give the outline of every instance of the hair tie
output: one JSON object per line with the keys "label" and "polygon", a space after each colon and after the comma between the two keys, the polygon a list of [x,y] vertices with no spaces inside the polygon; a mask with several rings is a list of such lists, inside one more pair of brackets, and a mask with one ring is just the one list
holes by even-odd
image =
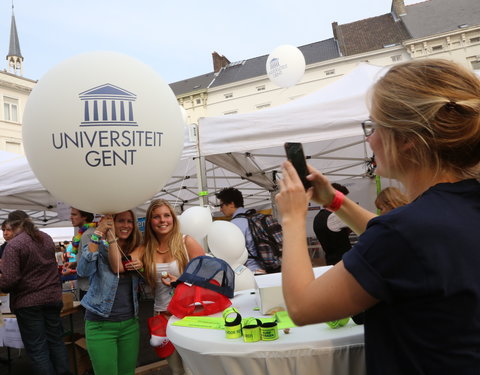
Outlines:
{"label": "hair tie", "polygon": [[445,104],[445,107],[448,111],[453,110],[456,108],[457,104],[457,103],[453,101],[450,101]]}

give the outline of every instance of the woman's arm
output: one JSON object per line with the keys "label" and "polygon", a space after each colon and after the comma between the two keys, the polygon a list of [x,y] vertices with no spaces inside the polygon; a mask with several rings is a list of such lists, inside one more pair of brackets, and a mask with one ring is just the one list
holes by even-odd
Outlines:
{"label": "woman's arm", "polygon": [[98,250],[101,242],[103,238],[105,238],[107,232],[113,225],[113,220],[110,215],[106,215],[100,219],[100,221],[94,233],[90,237],[89,245],[85,245],[81,252],[79,251],[80,256],[78,260],[77,272],[78,276],[84,277],[88,277],[92,275],[96,272],[96,268],[95,264],[98,258]]}
{"label": "woman's arm", "polygon": [[368,294],[345,268],[342,261],[317,279],[315,279],[307,247],[306,236],[306,218],[308,202],[313,192],[311,188],[306,192],[298,176],[291,163],[285,162],[283,172],[283,178],[280,182],[281,190],[275,198],[282,217],[283,237],[282,287],[289,315],[296,324],[301,325],[322,322],[346,317],[363,311],[378,301]]}
{"label": "woman's arm", "polygon": [[122,255],[115,235],[110,232],[115,232],[110,230],[108,235],[107,233],[107,240],[109,244],[108,251],[108,257],[110,268],[113,273],[124,273],[125,271],[124,267],[122,263]]}
{"label": "woman's arm", "polygon": [[[347,197],[345,197],[340,209],[335,212],[336,215],[358,235],[364,232],[369,221],[377,215],[365,209]],[[335,194],[335,190],[326,177],[322,175],[319,171],[309,165],[308,167],[310,173],[306,178],[312,182],[313,186],[311,199],[324,206],[330,205],[334,198]]]}
{"label": "woman's arm", "polygon": [[185,238],[185,244],[188,254],[190,260],[196,257],[200,256],[205,255],[205,252],[202,246],[191,236],[187,235]]}

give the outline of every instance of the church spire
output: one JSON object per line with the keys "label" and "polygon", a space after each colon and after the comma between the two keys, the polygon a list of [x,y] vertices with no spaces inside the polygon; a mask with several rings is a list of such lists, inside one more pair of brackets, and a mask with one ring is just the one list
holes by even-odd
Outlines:
{"label": "church spire", "polygon": [[5,59],[8,61],[8,68],[9,72],[13,72],[15,74],[20,73],[22,76],[22,67],[23,57],[21,53],[18,35],[16,25],[14,13],[14,9],[13,0],[12,1],[12,13],[11,22],[10,39],[9,52]]}

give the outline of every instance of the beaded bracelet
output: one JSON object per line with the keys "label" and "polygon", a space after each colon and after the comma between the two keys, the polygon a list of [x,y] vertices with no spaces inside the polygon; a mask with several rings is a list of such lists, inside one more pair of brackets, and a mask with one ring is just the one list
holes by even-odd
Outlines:
{"label": "beaded bracelet", "polygon": [[98,238],[95,234],[94,234],[93,233],[90,239],[90,243],[91,242],[98,245],[102,243],[102,240]]}
{"label": "beaded bracelet", "polygon": [[99,245],[103,243],[107,248],[109,246],[109,242],[100,238],[99,238],[95,233],[91,235],[90,242]]}
{"label": "beaded bracelet", "polygon": [[343,203],[345,198],[345,195],[341,192],[337,190],[335,190],[335,194],[333,199],[331,203],[327,206],[325,206],[323,207],[329,211],[334,212],[339,210]]}

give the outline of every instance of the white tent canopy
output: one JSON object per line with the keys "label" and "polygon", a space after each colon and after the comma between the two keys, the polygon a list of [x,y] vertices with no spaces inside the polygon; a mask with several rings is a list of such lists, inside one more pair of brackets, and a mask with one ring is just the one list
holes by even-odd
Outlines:
{"label": "white tent canopy", "polygon": [[[368,176],[372,173],[368,166],[370,156],[359,124],[367,118],[366,95],[373,82],[383,73],[383,68],[362,63],[357,68],[334,83],[311,94],[281,106],[246,114],[206,118],[201,119],[198,126],[200,155],[205,158],[205,164],[199,162],[197,146],[186,135],[184,152],[174,173],[166,185],[154,198],[164,198],[178,207],[180,211],[199,204],[198,192],[206,190],[210,205],[217,204],[214,193],[225,187],[234,186],[244,193],[246,207],[271,206],[271,193],[276,188],[276,176],[284,159],[283,142],[304,142],[305,151],[310,163],[335,180]],[[11,209],[28,209],[38,225],[69,225],[69,222],[60,222],[56,217],[56,199],[45,190],[32,173],[25,158],[17,155],[1,155],[0,160],[0,219]],[[149,201],[137,209],[137,214],[141,217]],[[201,179],[197,178],[198,172],[204,166]]]}
{"label": "white tent canopy", "polygon": [[351,72],[335,82],[313,93],[283,105],[247,114],[232,115],[217,117],[209,117],[201,119],[199,127],[201,154],[205,156],[233,152],[248,152],[252,150],[281,146],[286,140],[307,143],[321,141],[328,141],[361,135],[360,122],[368,118],[368,111],[366,105],[366,95],[368,90],[380,75],[384,73],[384,68],[362,63]]}

